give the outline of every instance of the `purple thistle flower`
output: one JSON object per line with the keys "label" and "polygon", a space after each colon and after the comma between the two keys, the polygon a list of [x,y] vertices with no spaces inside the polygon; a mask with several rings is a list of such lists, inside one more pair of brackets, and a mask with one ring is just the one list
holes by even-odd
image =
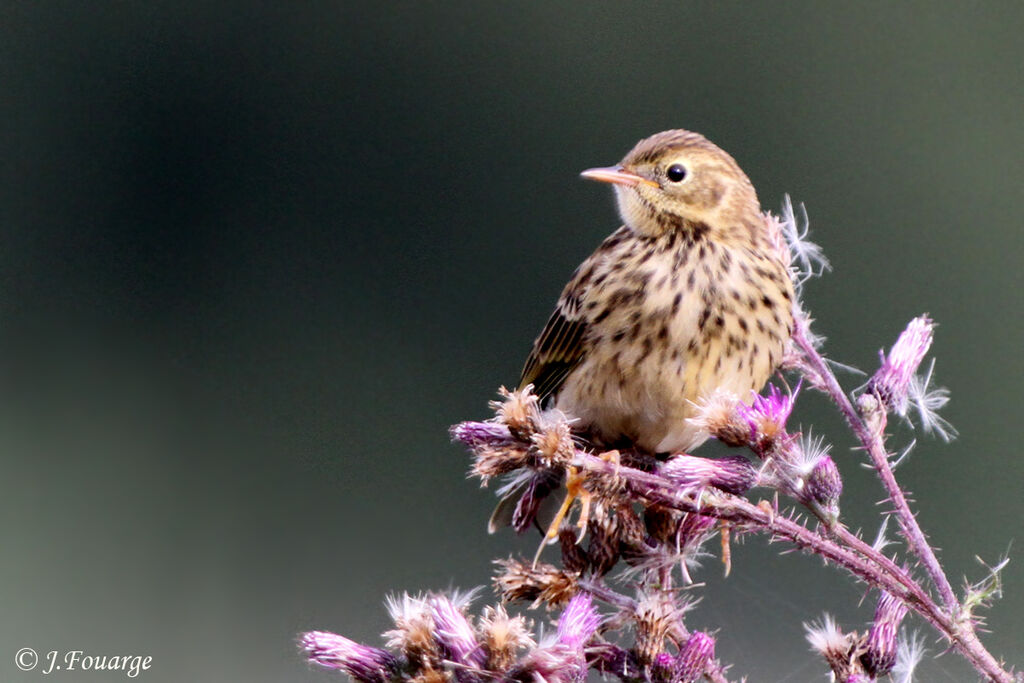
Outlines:
{"label": "purple thistle flower", "polygon": [[522,681],[531,679],[540,683],[579,683],[585,680],[587,672],[584,648],[593,636],[601,622],[601,618],[594,606],[590,594],[578,593],[569,602],[559,620],[555,637],[529,652],[508,674],[509,679]]}
{"label": "purple thistle flower", "polygon": [[709,635],[700,631],[692,633],[685,643],[680,647],[673,670],[672,683],[692,683],[702,676],[707,665],[714,658],[715,640]]}
{"label": "purple thistle flower", "polygon": [[330,632],[313,631],[302,634],[300,638],[300,646],[310,661],[324,667],[345,671],[354,679],[362,683],[386,683],[398,677],[399,663],[396,657],[387,651],[362,645],[344,637]]}
{"label": "purple thistle flower", "polygon": [[880,349],[881,366],[868,382],[867,392],[875,394],[887,409],[905,415],[909,389],[916,372],[931,345],[933,337],[934,322],[925,315],[912,320],[901,334],[887,355]]}
{"label": "purple thistle flower", "polygon": [[486,658],[481,646],[477,641],[472,627],[461,610],[447,597],[447,596],[437,595],[429,599],[429,609],[433,620],[435,637],[444,656],[451,661],[474,668],[482,668]]}
{"label": "purple thistle flower", "polygon": [[572,648],[578,649],[581,654],[584,646],[595,633],[601,622],[601,618],[593,604],[592,598],[588,593],[580,592],[571,599],[560,617],[557,628],[557,642]]}
{"label": "purple thistle flower", "polygon": [[757,471],[744,456],[732,456],[715,459],[709,459],[686,455],[678,455],[671,458],[661,467],[660,474],[685,491],[696,491],[711,486],[733,494],[741,495],[753,487],[757,479]]}
{"label": "purple thistle flower", "polygon": [[896,662],[898,645],[897,638],[899,627],[908,610],[907,606],[892,594],[883,591],[876,607],[873,623],[868,633],[866,641],[866,652],[861,658],[865,669],[874,677],[884,676],[890,672]]}
{"label": "purple thistle flower", "polygon": [[787,394],[774,385],[769,385],[767,395],[755,394],[752,403],[748,406],[740,405],[739,410],[750,426],[751,434],[750,441],[760,455],[785,434],[785,426],[794,406],[799,387],[791,394]]}

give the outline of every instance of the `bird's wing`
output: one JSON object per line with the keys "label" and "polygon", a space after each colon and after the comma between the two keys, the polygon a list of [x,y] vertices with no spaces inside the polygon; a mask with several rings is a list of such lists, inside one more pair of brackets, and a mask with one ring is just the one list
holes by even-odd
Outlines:
{"label": "bird's wing", "polygon": [[586,337],[590,322],[583,304],[591,293],[596,274],[602,270],[605,264],[618,258],[623,245],[628,245],[633,232],[623,225],[608,237],[580,266],[564,289],[556,307],[545,327],[537,339],[523,369],[519,388],[523,389],[527,384],[534,384],[534,392],[543,402],[559,390],[570,372],[581,362],[587,351]]}
{"label": "bird's wing", "polygon": [[566,288],[547,324],[536,340],[521,375],[520,390],[529,384],[534,384],[534,392],[542,402],[557,392],[570,372],[583,358],[585,351],[583,343],[587,325],[583,317],[578,295],[574,288],[575,280]]}

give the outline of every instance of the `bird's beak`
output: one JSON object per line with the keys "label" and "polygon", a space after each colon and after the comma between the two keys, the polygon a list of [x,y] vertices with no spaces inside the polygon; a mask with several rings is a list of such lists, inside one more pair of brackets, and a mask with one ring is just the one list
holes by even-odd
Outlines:
{"label": "bird's beak", "polygon": [[644,184],[654,187],[659,187],[656,182],[626,170],[620,166],[615,167],[604,167],[587,169],[581,173],[582,177],[602,182],[634,187],[640,184]]}

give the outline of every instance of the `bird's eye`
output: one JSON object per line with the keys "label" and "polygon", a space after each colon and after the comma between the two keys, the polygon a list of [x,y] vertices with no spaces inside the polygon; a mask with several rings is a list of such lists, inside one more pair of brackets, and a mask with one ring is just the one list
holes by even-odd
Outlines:
{"label": "bird's eye", "polygon": [[668,180],[675,183],[680,182],[686,178],[687,174],[687,170],[684,165],[677,163],[669,167],[666,172],[666,176]]}

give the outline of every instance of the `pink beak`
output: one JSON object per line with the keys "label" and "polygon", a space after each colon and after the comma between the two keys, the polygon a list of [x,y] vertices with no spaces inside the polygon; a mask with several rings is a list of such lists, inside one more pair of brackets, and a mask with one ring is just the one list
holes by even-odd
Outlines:
{"label": "pink beak", "polygon": [[658,183],[626,170],[620,166],[615,167],[603,167],[587,169],[581,173],[582,177],[602,182],[627,186],[632,187],[642,183],[653,187],[659,187]]}

